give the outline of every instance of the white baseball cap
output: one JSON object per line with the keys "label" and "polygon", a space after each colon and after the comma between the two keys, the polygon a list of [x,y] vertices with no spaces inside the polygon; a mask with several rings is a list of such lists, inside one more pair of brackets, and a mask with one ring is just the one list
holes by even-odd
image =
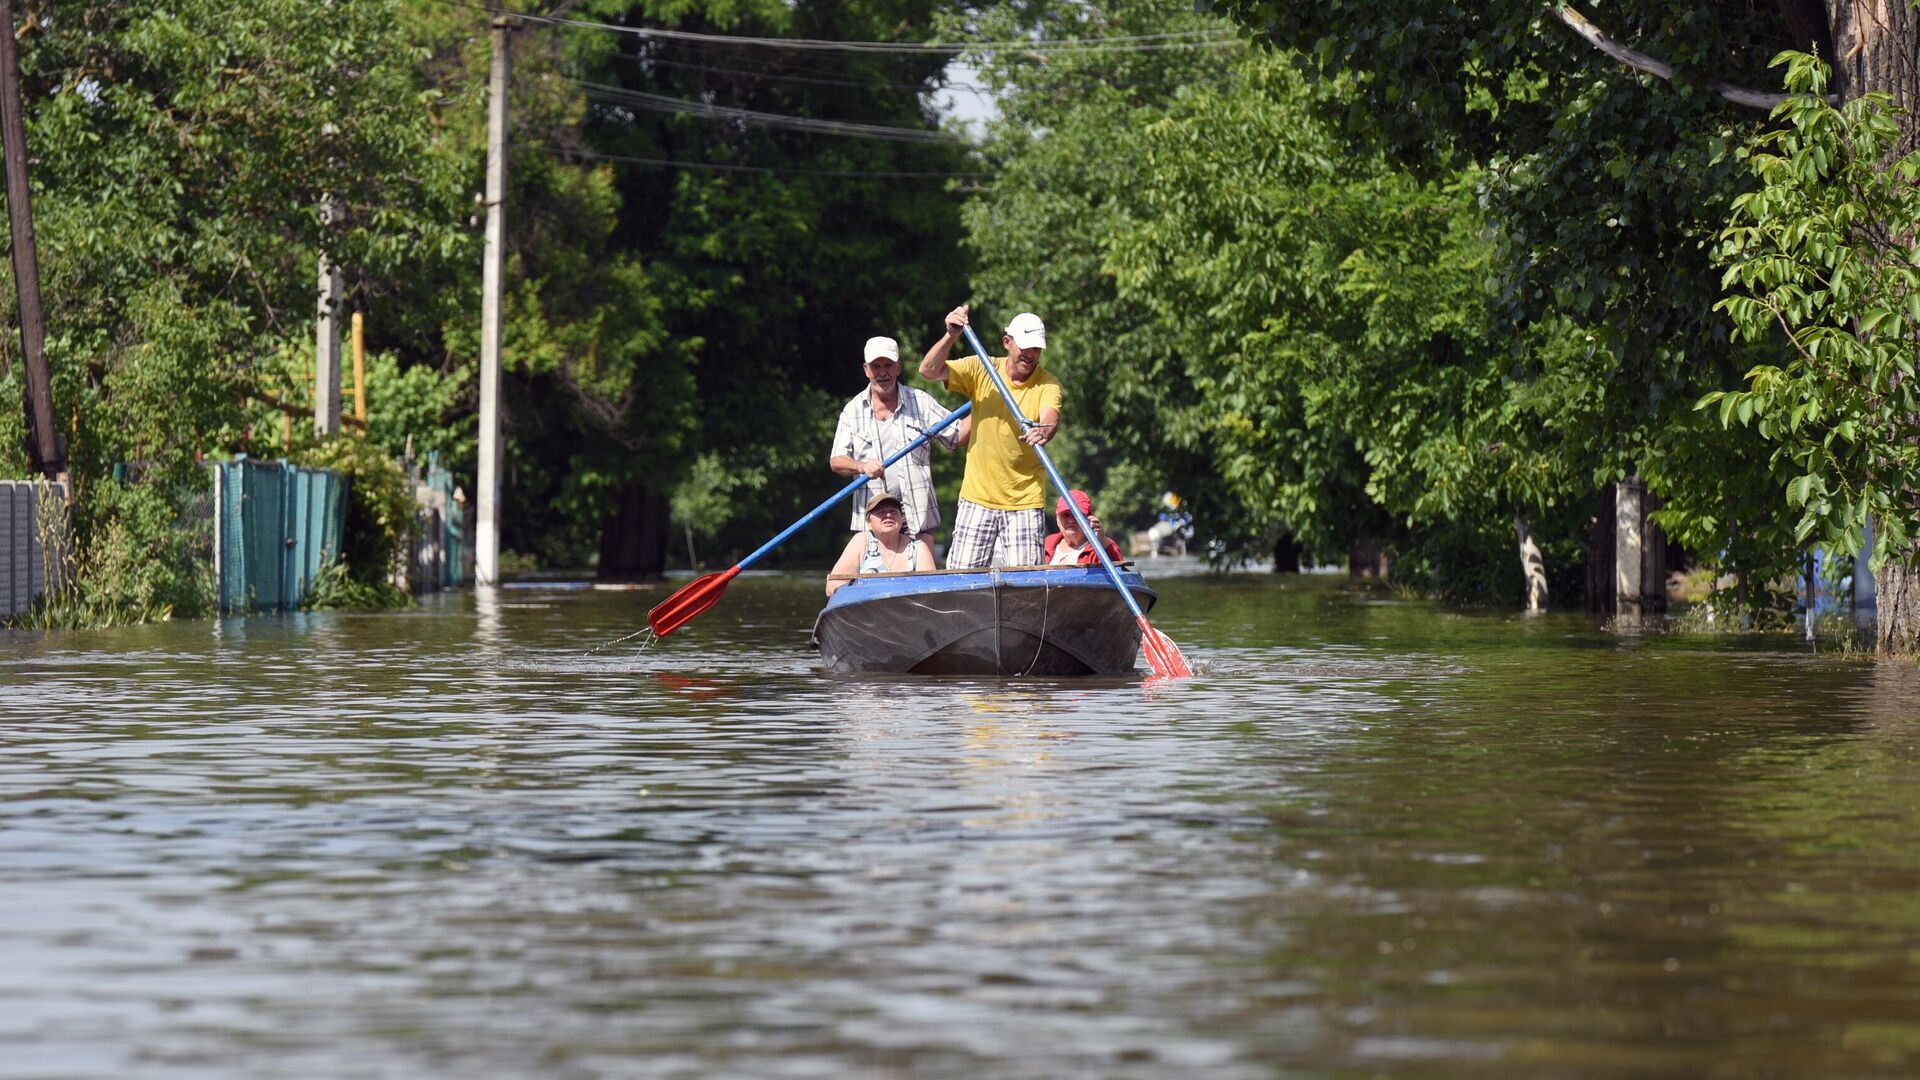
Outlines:
{"label": "white baseball cap", "polygon": [[1028,312],[1016,315],[1006,328],[1006,333],[1012,338],[1015,348],[1046,348],[1046,331],[1042,320],[1035,314]]}
{"label": "white baseball cap", "polygon": [[883,336],[876,336],[868,339],[865,345],[863,363],[869,363],[879,358],[891,359],[898,362],[899,358],[899,351],[897,343],[894,338]]}

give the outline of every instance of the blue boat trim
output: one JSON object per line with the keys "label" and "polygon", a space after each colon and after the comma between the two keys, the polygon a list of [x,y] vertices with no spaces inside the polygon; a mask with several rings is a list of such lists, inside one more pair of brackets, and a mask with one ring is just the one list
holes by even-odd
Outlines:
{"label": "blue boat trim", "polygon": [[[828,599],[825,608],[829,610],[880,599],[985,589],[1001,586],[1063,588],[1080,587],[1114,591],[1113,583],[1102,568],[1096,565],[947,571],[923,571],[906,573],[862,575],[851,580]],[[1136,570],[1121,569],[1121,579],[1130,591],[1154,592]]]}
{"label": "blue boat trim", "polygon": [[1132,608],[1151,609],[1158,597],[1137,572],[1121,572],[1129,592],[1123,597],[1103,567],[1062,566],[866,575],[854,578],[832,595],[816,621],[813,639],[831,672],[1015,677],[1028,676],[1118,675],[1132,672],[1143,634]]}

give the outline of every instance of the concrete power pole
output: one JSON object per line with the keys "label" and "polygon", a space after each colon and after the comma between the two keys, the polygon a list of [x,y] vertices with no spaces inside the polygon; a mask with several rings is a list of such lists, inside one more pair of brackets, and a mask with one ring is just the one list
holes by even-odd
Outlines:
{"label": "concrete power pole", "polygon": [[16,278],[25,374],[24,382],[29,452],[33,466],[55,481],[63,482],[68,478],[64,443],[58,433],[52,397],[50,371],[44,349],[45,336],[25,148],[23,107],[11,0],[0,0],[0,151],[4,156],[5,189],[8,207],[12,257]]}
{"label": "concrete power pole", "polygon": [[[316,356],[314,394],[314,428],[317,435],[324,437],[339,433],[341,408],[341,350],[340,315],[343,280],[340,269],[323,248],[318,259],[318,299],[316,331]],[[337,213],[332,195],[322,198],[321,216],[323,226],[331,228],[336,221]]]}
{"label": "concrete power pole", "polygon": [[504,202],[506,171],[510,21],[502,16],[491,23],[492,55],[489,85],[489,130],[485,196],[486,222],[484,255],[481,342],[479,459],[477,483],[476,576],[479,584],[490,587],[499,583],[499,553],[500,451],[499,412],[502,288],[502,263],[504,256]]}

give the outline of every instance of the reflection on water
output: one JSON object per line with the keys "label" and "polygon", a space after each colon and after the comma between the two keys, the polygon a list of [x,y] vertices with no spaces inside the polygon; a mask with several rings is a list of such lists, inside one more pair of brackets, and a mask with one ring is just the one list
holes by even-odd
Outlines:
{"label": "reflection on water", "polygon": [[1434,1075],[1909,1075],[1920,1069],[1920,678],[1910,666],[1833,663],[1788,640],[1606,635],[1577,617],[1450,613],[1310,579],[1162,577],[1155,621],[1210,673],[1181,683],[827,678],[814,672],[806,637],[819,601],[814,577],[758,575],[734,583],[721,604],[653,648],[609,647],[670,590],[511,588],[443,598],[404,614],[292,616],[0,639],[0,1076],[209,1075],[1109,1076]]}

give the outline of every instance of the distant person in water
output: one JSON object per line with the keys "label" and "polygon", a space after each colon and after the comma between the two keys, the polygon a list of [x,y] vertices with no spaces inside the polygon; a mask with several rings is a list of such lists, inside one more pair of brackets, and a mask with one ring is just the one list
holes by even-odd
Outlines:
{"label": "distant person in water", "polygon": [[[971,400],[973,428],[947,562],[950,569],[1040,565],[1043,560],[1043,538],[1047,529],[1045,472],[1034,447],[1046,445],[1058,431],[1062,395],[1061,382],[1040,363],[1047,342],[1045,326],[1035,313],[1018,313],[1002,334],[1005,357],[948,359],[954,344],[963,337],[970,310],[963,304],[946,315],[946,333],[927,350],[918,368],[923,378],[940,382]],[[1032,426],[1023,433],[983,364],[991,361],[1007,384],[1010,394]]]}
{"label": "distant person in water", "polygon": [[865,530],[852,536],[831,571],[824,589],[828,597],[858,575],[936,569],[933,554],[925,539],[913,537],[905,528],[904,512],[900,500],[890,493],[879,491],[871,498],[866,509]]}
{"label": "distant person in water", "polygon": [[840,415],[829,460],[830,469],[843,477],[866,476],[869,482],[854,490],[850,529],[858,533],[866,529],[866,508],[877,493],[888,493],[900,500],[909,536],[931,537],[941,519],[930,470],[930,443],[937,440],[951,450],[965,445],[970,417],[956,423],[891,466],[882,463],[944,419],[950,412],[925,391],[900,385],[899,347],[893,338],[876,336],[865,342],[863,366],[870,385],[844,405]]}
{"label": "distant person in water", "polygon": [[1099,518],[1093,515],[1090,498],[1084,491],[1074,489],[1056,503],[1056,520],[1061,531],[1048,536],[1044,542],[1047,565],[1097,565],[1099,560],[1095,550],[1071,512],[1068,502],[1069,497],[1087,519],[1111,560],[1117,564],[1125,559],[1116,542],[1104,534]]}

